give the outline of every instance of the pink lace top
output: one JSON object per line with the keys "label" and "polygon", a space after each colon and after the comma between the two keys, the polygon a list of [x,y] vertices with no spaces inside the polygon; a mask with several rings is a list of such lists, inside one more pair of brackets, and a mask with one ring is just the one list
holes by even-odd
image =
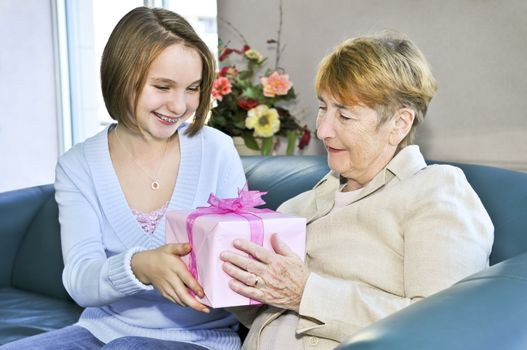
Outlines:
{"label": "pink lace top", "polygon": [[164,215],[168,206],[168,202],[160,208],[149,213],[143,213],[132,208],[132,213],[133,213],[144,232],[148,234],[152,234],[155,230],[160,220]]}

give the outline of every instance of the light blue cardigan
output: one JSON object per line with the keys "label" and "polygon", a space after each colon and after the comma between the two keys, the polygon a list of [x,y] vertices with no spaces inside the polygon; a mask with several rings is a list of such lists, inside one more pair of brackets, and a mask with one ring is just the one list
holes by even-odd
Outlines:
{"label": "light blue cardigan", "polygon": [[[86,307],[77,324],[87,329],[104,343],[125,335],[141,336],[169,340],[185,341],[216,349],[237,349],[240,345],[236,330],[237,320],[223,310],[213,310],[209,315],[180,307],[164,298],[150,286],[146,286],[136,279],[130,267],[130,259],[135,252],[160,246],[165,243],[165,223],[163,218],[152,235],[148,235],[142,230],[127,203],[112,165],[108,145],[108,133],[114,124],[93,137],[75,146],[60,158],[56,170],[56,197],[59,207],[59,215],[64,263],[63,282],[68,292],[79,305]],[[235,197],[246,181],[241,162],[230,137],[214,129],[206,127],[191,139],[183,133],[188,125],[183,125],[179,130],[181,158],[177,182],[167,210],[190,209],[205,205],[210,193],[225,198]]]}

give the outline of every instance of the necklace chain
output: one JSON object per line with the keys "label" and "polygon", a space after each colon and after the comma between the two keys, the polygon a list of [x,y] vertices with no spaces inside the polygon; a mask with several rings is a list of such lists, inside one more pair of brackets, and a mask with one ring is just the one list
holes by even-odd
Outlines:
{"label": "necklace chain", "polygon": [[117,130],[119,126],[118,124],[115,128],[115,134],[118,141],[121,146],[128,154],[132,159],[137,167],[151,180],[151,190],[159,190],[160,186],[158,179],[159,172],[163,164],[165,159],[169,141],[167,140],[161,161],[156,172],[152,177],[149,172],[137,161],[133,155],[125,146],[121,140]]}

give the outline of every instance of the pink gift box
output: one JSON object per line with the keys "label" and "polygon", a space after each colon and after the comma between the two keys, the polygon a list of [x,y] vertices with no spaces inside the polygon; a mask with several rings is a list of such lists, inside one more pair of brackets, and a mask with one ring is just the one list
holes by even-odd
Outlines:
{"label": "pink gift box", "polygon": [[[214,308],[248,305],[255,304],[255,302],[231,290],[228,283],[232,278],[225,273],[222,268],[223,263],[220,259],[220,253],[224,251],[231,251],[241,254],[241,252],[232,246],[232,242],[237,238],[250,240],[251,234],[248,220],[243,217],[233,213],[227,214],[207,214],[199,217],[195,220],[192,231],[193,237],[193,248],[196,259],[198,274],[198,281],[203,287],[205,294],[204,298],[197,298],[204,304]],[[305,218],[287,215],[275,212],[255,214],[262,219],[264,230],[263,248],[271,250],[270,237],[273,233],[277,233],[279,238],[284,242],[304,261],[305,247],[306,222]],[[166,243],[189,243],[186,227],[186,220],[191,211],[171,211],[166,214]],[[190,254],[181,258],[189,266]]]}

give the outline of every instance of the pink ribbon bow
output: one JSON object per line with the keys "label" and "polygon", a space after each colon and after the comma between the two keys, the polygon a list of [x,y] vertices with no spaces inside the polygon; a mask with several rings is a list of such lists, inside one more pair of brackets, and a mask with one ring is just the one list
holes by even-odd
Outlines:
{"label": "pink ribbon bow", "polygon": [[[222,199],[217,197],[211,193],[207,202],[211,205],[208,207],[200,207],[187,216],[186,223],[186,227],[189,243],[193,246],[193,226],[196,219],[201,216],[208,215],[236,214],[244,218],[249,222],[250,232],[250,241],[261,246],[263,245],[264,229],[262,219],[256,213],[268,213],[273,211],[269,209],[259,209],[254,207],[265,204],[265,202],[261,197],[268,192],[249,191],[246,184],[242,189],[238,191],[238,197],[234,198]],[[198,280],[198,276],[197,262],[194,250],[192,248],[189,258],[189,270],[195,279]],[[251,300],[249,304],[257,303]]]}

